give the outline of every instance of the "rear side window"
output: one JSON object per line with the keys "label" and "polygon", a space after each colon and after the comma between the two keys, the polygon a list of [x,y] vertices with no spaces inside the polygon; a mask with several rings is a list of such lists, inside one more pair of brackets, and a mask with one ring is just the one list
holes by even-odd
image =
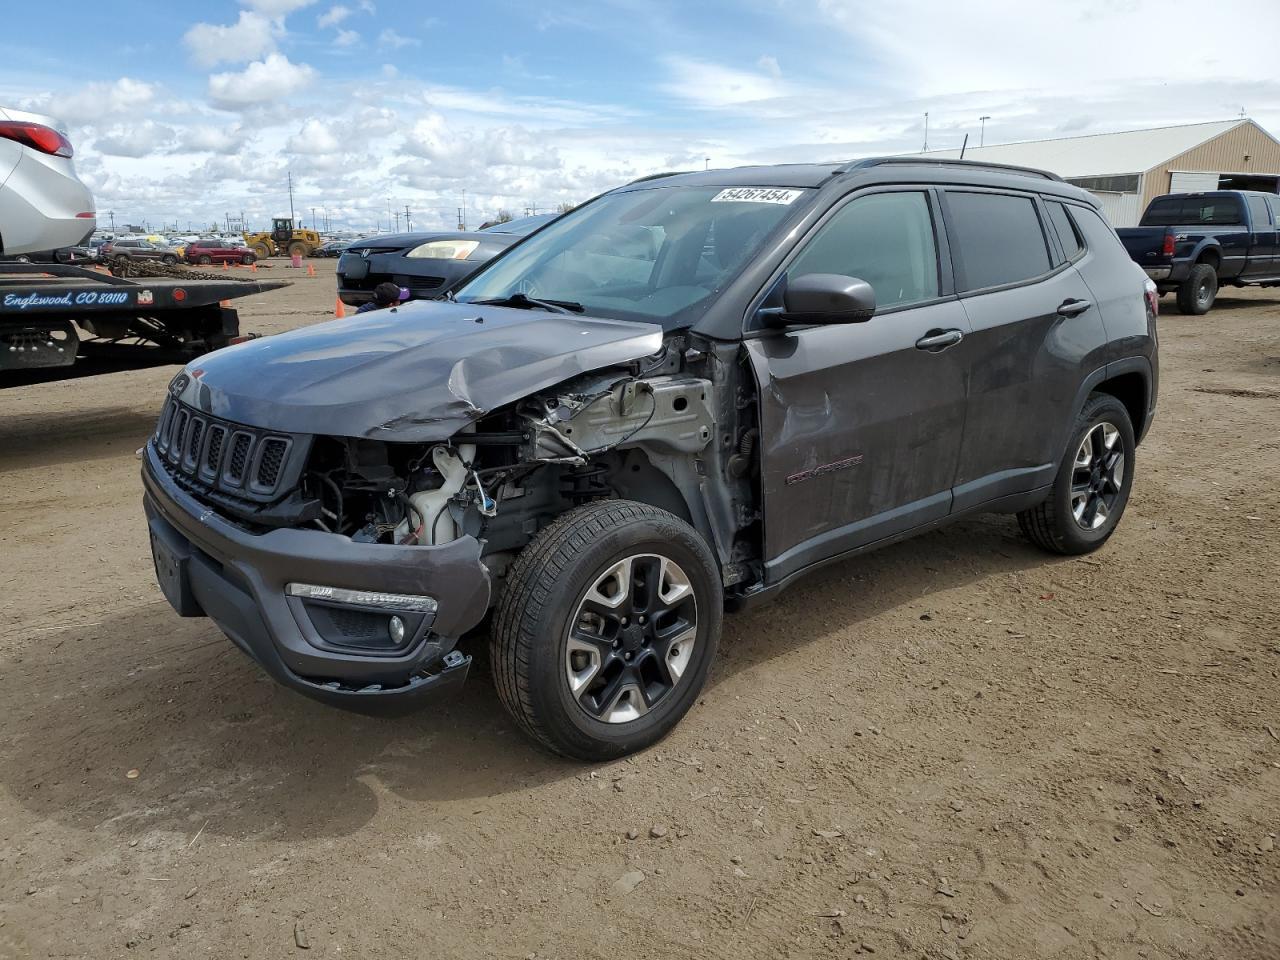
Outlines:
{"label": "rear side window", "polygon": [[947,201],[953,259],[961,266],[960,290],[967,291],[1024,281],[1048,272],[1050,268],[1049,254],[1040,220],[1031,198],[1004,194],[947,192]]}
{"label": "rear side window", "polygon": [[902,306],[938,297],[938,266],[932,219],[926,194],[919,192],[895,192],[868,195],[855,199],[836,212],[799,254],[788,269],[790,279],[819,272],[860,278],[871,285],[875,293],[878,308]]}
{"label": "rear side window", "polygon": [[1050,220],[1057,235],[1067,262],[1073,260],[1084,248],[1071,217],[1064,205],[1055,201],[1047,201],[1046,206]]}
{"label": "rear side window", "polygon": [[1128,254],[1112,227],[1095,211],[1081,207],[1073,207],[1074,218],[1080,228],[1085,240],[1085,245],[1094,251],[1096,255],[1109,249],[1113,250],[1112,257],[1128,259]]}
{"label": "rear side window", "polygon": [[1264,198],[1250,196],[1247,200],[1254,229],[1265,229],[1272,225],[1267,203]]}

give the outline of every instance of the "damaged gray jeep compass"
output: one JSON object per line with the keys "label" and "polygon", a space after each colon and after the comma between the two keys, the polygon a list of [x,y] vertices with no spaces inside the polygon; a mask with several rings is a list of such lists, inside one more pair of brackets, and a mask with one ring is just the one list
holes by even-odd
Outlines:
{"label": "damaged gray jeep compass", "polygon": [[1087,193],[1039,171],[900,157],[841,164],[764,167],[650,177],[607,193],[542,228],[483,267],[444,301],[418,302],[242,344],[194,360],[173,380],[157,427],[144,452],[145,504],[159,585],[179,615],[206,616],[278,681],[315,699],[356,709],[413,706],[463,682],[471,662],[466,647],[487,619],[496,689],[519,726],[548,749],[589,760],[620,756],[663,737],[695,703],[714,657],[724,611],[773,595],[803,572],[979,512],[1014,513],[1027,537],[1052,552],[1081,553],[1102,545],[1118,525],[1133,483],[1135,448],[1152,420],[1157,390],[1155,294]]}

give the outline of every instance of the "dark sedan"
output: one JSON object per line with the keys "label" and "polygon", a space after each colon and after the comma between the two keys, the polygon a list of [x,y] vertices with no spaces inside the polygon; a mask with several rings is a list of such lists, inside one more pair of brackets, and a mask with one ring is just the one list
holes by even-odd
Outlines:
{"label": "dark sedan", "polygon": [[345,304],[359,306],[372,299],[374,287],[386,281],[408,289],[412,299],[427,299],[439,296],[493,257],[554,218],[549,214],[524,218],[473,232],[441,232],[400,234],[368,238],[351,243],[340,256],[336,271],[339,297]]}

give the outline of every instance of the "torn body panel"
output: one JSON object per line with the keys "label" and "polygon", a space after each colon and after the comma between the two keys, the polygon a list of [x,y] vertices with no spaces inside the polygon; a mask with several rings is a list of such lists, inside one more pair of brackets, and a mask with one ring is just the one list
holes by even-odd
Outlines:
{"label": "torn body panel", "polygon": [[373,438],[401,442],[441,442],[489,412],[545,388],[590,371],[652,355],[662,348],[662,330],[657,325],[508,308],[439,302],[413,302],[402,307],[363,314],[249,342],[194,361],[187,368],[189,379],[179,398],[191,408],[229,421],[291,433]]}

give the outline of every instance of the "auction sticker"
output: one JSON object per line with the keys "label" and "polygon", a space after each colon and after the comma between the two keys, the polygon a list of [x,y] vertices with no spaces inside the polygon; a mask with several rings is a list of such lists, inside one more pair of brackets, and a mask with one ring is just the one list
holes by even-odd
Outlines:
{"label": "auction sticker", "polygon": [[742,202],[769,203],[787,205],[792,203],[802,195],[803,191],[798,189],[764,188],[758,187],[726,188],[712,198],[710,202]]}

